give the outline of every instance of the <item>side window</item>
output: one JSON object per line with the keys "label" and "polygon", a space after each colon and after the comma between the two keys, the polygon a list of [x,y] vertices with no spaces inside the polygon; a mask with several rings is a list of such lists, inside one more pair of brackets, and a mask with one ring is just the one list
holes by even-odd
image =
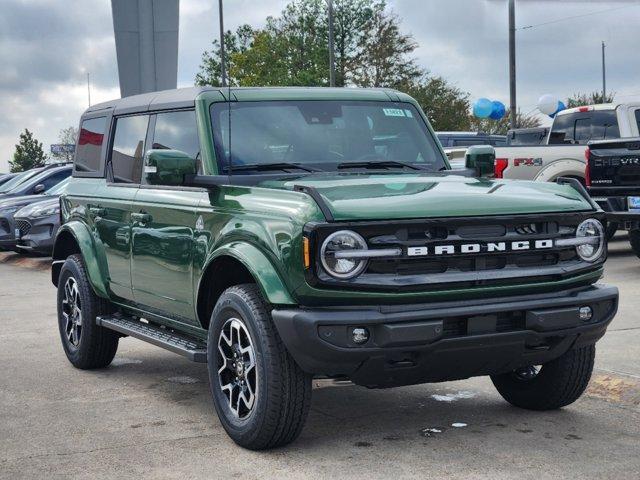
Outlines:
{"label": "side window", "polygon": [[549,144],[572,144],[574,137],[574,128],[575,116],[571,114],[564,115],[559,115],[555,118],[549,140]]}
{"label": "side window", "polygon": [[144,146],[148,123],[149,115],[141,115],[137,116],[123,117],[117,119],[111,157],[110,156],[113,175],[113,181],[117,183],[128,183],[139,184],[141,179],[143,158],[145,149]]}
{"label": "side window", "polygon": [[194,159],[199,157],[200,148],[198,139],[196,119],[194,111],[181,111],[157,114],[152,146],[152,149],[165,149],[178,150],[186,153]]}
{"label": "side window", "polygon": [[82,121],[75,158],[74,171],[82,173],[95,173],[100,171],[101,163],[101,154],[104,138],[106,126],[106,117],[98,117]]}
{"label": "side window", "polygon": [[53,174],[49,176],[40,183],[44,185],[46,191],[48,190],[56,185],[63,180],[69,176],[71,172],[70,169],[64,169]]}
{"label": "side window", "polygon": [[640,132],[640,109],[636,109],[635,112],[635,117],[638,129],[638,132]]}
{"label": "side window", "polygon": [[596,140],[615,139],[620,138],[619,128],[615,111],[595,111],[590,117],[579,118],[575,120],[575,133],[574,135],[575,143],[582,144],[586,144],[592,140]]}

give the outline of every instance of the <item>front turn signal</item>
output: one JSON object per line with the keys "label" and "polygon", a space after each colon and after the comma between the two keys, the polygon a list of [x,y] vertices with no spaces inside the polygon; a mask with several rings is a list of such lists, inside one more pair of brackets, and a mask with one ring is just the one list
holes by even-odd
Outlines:
{"label": "front turn signal", "polygon": [[305,269],[311,268],[310,267],[310,255],[309,240],[307,237],[303,237],[303,261]]}

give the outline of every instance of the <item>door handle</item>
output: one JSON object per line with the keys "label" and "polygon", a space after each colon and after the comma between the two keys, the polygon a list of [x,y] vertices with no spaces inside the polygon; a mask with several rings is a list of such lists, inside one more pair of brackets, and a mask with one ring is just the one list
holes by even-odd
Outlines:
{"label": "door handle", "polygon": [[89,210],[90,215],[94,217],[101,217],[105,215],[106,214],[106,210],[105,208],[95,207],[90,207]]}
{"label": "door handle", "polygon": [[141,213],[132,213],[131,215],[131,219],[136,222],[137,222],[142,225],[143,225],[152,221],[152,217],[150,214],[143,212],[139,212]]}

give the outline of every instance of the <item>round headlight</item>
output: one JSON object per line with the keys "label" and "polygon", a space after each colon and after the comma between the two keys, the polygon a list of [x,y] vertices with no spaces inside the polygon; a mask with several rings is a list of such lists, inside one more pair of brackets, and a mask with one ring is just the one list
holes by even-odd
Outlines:
{"label": "round headlight", "polygon": [[367,263],[367,259],[351,258],[343,254],[353,250],[367,250],[368,247],[363,237],[353,231],[343,230],[334,233],[328,236],[322,245],[320,253],[321,262],[326,272],[332,276],[339,279],[350,279],[360,274],[365,268]]}
{"label": "round headlight", "polygon": [[579,256],[585,261],[592,262],[598,259],[603,254],[605,240],[604,229],[601,223],[595,219],[587,219],[578,226],[576,232],[576,239],[587,239],[587,242],[576,246],[576,250]]}

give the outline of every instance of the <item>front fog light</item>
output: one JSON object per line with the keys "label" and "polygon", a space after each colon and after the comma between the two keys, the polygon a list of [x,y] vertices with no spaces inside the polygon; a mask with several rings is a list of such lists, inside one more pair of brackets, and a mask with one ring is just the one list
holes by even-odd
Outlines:
{"label": "front fog light", "polygon": [[368,329],[364,327],[357,327],[359,328],[354,328],[352,331],[352,339],[354,343],[358,344],[362,344],[366,343],[369,339],[370,334]]}
{"label": "front fog light", "polygon": [[[358,258],[357,254],[368,249],[366,242],[363,237],[353,231],[343,230],[329,235],[323,243],[321,248],[320,255],[322,264],[326,272],[332,276],[339,279],[350,279],[355,277],[363,271],[367,263],[366,259]],[[350,257],[351,253],[355,256]]]}
{"label": "front fog light", "polygon": [[579,317],[581,321],[586,322],[590,321],[592,319],[593,315],[593,311],[591,307],[587,306],[584,306],[579,308]]}
{"label": "front fog light", "polygon": [[576,245],[576,250],[579,256],[585,261],[592,262],[596,260],[602,255],[604,247],[604,229],[601,223],[595,219],[587,219],[580,224],[576,231],[576,240],[582,241],[581,243]]}

